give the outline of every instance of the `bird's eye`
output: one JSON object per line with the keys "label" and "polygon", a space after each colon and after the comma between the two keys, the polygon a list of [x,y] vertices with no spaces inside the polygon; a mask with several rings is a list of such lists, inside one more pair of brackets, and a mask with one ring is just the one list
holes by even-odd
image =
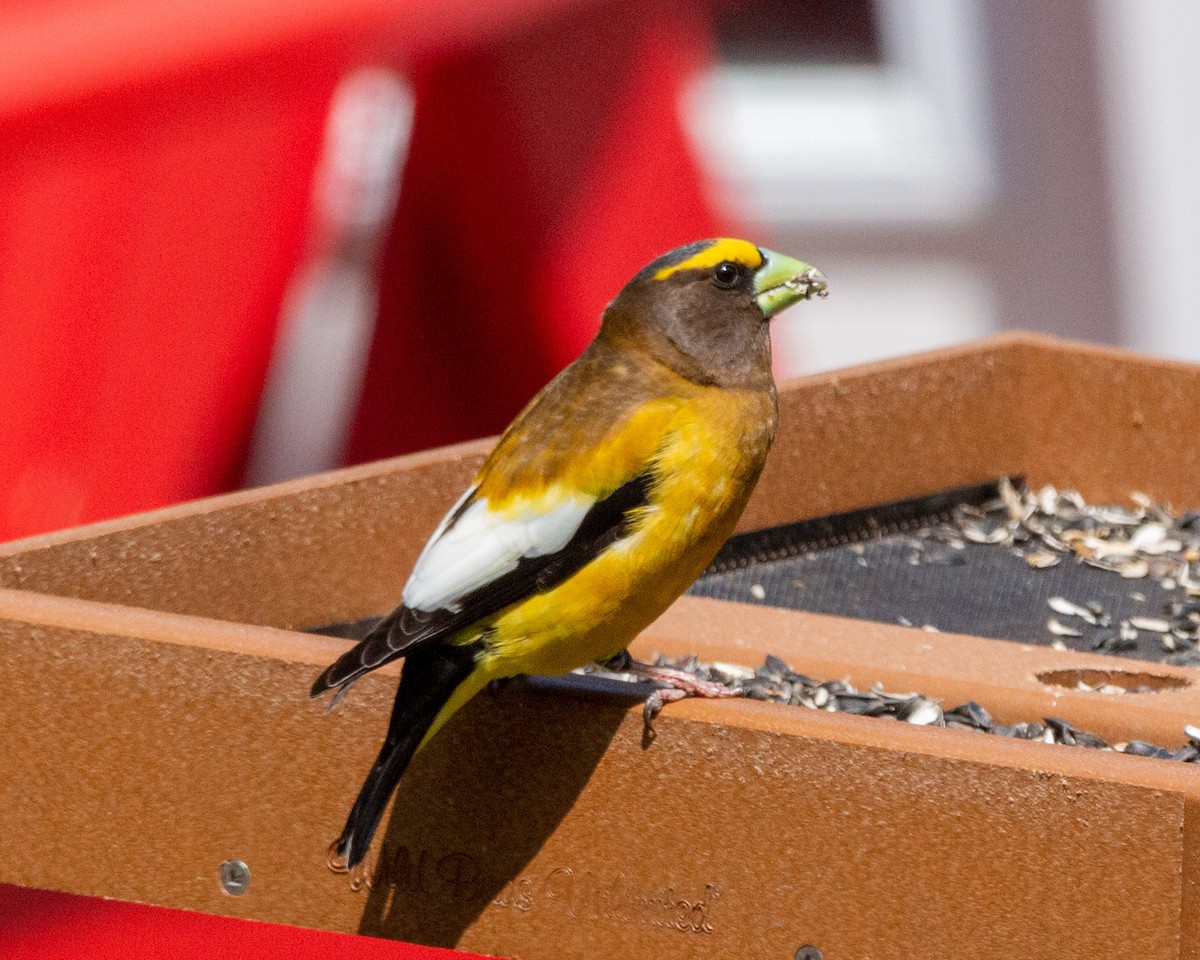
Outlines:
{"label": "bird's eye", "polygon": [[741,279],[741,271],[736,263],[727,261],[719,263],[714,269],[713,274],[713,279],[717,286],[727,289],[735,287]]}

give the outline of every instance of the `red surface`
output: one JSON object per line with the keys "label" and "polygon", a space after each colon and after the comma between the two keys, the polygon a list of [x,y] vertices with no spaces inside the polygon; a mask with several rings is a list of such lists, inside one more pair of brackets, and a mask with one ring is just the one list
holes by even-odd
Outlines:
{"label": "red surface", "polygon": [[271,349],[281,295],[302,243],[309,185],[328,99],[339,72],[337,63],[293,54],[270,61],[224,65],[140,88],[50,107],[0,124],[0,420],[0,540],[134,511],[227,488],[237,479]]}
{"label": "red surface", "polygon": [[461,960],[479,955],[388,941],[153,907],[107,901],[0,885],[0,957],[28,960],[98,960],[105,957],[126,957],[141,960],[211,960],[215,957],[241,956],[258,960],[326,960],[338,956],[378,960]]}

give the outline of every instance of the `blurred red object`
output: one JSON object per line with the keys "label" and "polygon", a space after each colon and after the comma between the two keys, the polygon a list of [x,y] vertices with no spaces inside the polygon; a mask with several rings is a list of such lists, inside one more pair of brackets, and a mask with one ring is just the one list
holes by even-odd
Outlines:
{"label": "blurred red object", "polygon": [[[0,7],[0,541],[219,492],[237,486],[278,322],[282,295],[304,249],[311,182],[330,96],[339,78],[357,64],[380,62],[445,77],[441,64],[475,60],[525,70],[524,90],[497,71],[478,78],[496,87],[461,85],[454,93],[465,102],[449,106],[446,82],[422,82],[431,99],[413,155],[429,156],[442,122],[472,122],[458,132],[468,154],[443,172],[439,195],[470,204],[472,189],[496,183],[474,175],[510,154],[499,196],[477,197],[476,220],[452,216],[444,227],[404,214],[395,232],[394,250],[416,241],[429,268],[454,268],[453,256],[477,249],[470,236],[435,255],[450,226],[504,237],[501,248],[527,264],[530,242],[618,263],[628,247],[564,242],[582,229],[611,240],[603,225],[547,217],[569,210],[537,207],[540,192],[580,186],[578,173],[552,167],[571,156],[592,158],[646,132],[608,126],[649,115],[612,109],[629,98],[589,76],[652,90],[661,68],[658,58],[613,67],[626,54],[654,55],[665,63],[657,101],[674,103],[680,61],[693,55],[687,27],[682,52],[631,46],[622,38],[664,14],[655,4],[606,6],[589,0],[491,0],[487,4],[422,0],[291,0],[257,4],[236,0],[25,0]],[[391,420],[384,434],[362,425],[354,453],[421,446],[493,428],[508,382],[526,396],[548,367],[539,361],[516,373],[499,369],[435,419]],[[673,116],[662,116],[667,128],[644,146],[666,152],[630,173],[608,209],[637,210],[642,220],[672,221],[681,209],[674,196],[698,195],[698,183],[638,183],[638,174],[675,170],[687,158]],[[379,324],[382,337],[395,327],[423,328],[429,339],[405,356],[428,377],[447,355],[426,322],[430,308],[399,318],[409,304],[392,297]],[[458,327],[496,331],[491,311],[505,311],[505,299],[482,291]],[[526,346],[548,335],[547,303],[529,328],[503,327]],[[576,32],[578,10],[591,8],[589,27],[610,26],[593,40]],[[543,139],[550,144],[535,171],[520,150]],[[547,39],[556,51],[553,70],[537,69]],[[480,427],[478,414],[456,417],[471,402],[493,410]],[[485,331],[474,340],[476,352],[496,343]],[[483,400],[489,382],[500,386],[502,397]],[[515,234],[513,210],[531,217]],[[703,217],[686,236],[705,232],[711,219]],[[428,236],[404,239],[410,229],[430,229]]]}
{"label": "blurred red object", "polygon": [[572,10],[499,44],[477,46],[420,65],[415,74],[416,116],[395,223],[383,258],[379,318],[348,460],[359,462],[498,432],[534,393],[578,354],[595,333],[602,308],[631,275],[656,256],[684,242],[732,231],[711,209],[678,116],[682,87],[708,59],[711,37],[704,9],[675,3],[624,0]]}

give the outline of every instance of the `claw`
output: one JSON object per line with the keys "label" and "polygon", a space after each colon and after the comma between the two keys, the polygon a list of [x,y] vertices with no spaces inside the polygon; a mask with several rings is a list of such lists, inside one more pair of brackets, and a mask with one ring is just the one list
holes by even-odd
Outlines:
{"label": "claw", "polygon": [[643,710],[643,718],[644,724],[643,739],[645,743],[651,742],[657,735],[653,727],[653,722],[666,704],[687,698],[689,694],[684,690],[670,687],[661,687],[655,689],[646,699]]}

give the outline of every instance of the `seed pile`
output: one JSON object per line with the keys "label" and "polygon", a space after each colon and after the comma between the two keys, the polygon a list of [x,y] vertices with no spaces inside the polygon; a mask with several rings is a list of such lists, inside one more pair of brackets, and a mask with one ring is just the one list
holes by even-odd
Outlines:
{"label": "seed pile", "polygon": [[[950,522],[921,530],[909,539],[909,564],[945,566],[966,562],[963,551],[968,543],[1004,547],[1033,569],[1049,569],[1065,562],[1081,563],[1132,581],[1152,579],[1167,596],[1161,610],[1146,616],[1131,616],[1115,621],[1096,600],[1055,596],[1048,600],[1047,632],[1057,639],[1051,645],[1066,649],[1060,638],[1087,638],[1093,650],[1120,654],[1135,649],[1140,634],[1155,634],[1169,662],[1200,666],[1200,510],[1176,514],[1169,505],[1155,503],[1140,493],[1131,494],[1132,506],[1088,504],[1078,492],[1046,486],[1038,490],[1018,488],[1003,479],[999,498],[980,507],[965,505],[956,507]],[[1129,596],[1145,603],[1146,593],[1134,589]]]}
{"label": "seed pile", "polygon": [[965,505],[955,508],[955,526],[965,539],[977,543],[995,543],[1009,546],[1033,568],[1053,567],[1067,556],[1131,580],[1150,577],[1184,587],[1200,597],[1200,569],[1191,567],[1200,561],[1200,510],[1176,515],[1169,505],[1153,503],[1146,495],[1134,492],[1131,496],[1133,507],[1088,504],[1077,491],[1044,486],[1039,490],[1015,487],[1007,480],[1000,481],[1000,498],[980,508]]}
{"label": "seed pile", "polygon": [[[1111,743],[1060,718],[1051,717],[1009,725],[996,722],[985,708],[972,700],[948,710],[936,699],[917,693],[898,694],[883,690],[879,684],[863,691],[842,680],[818,681],[794,670],[778,656],[768,655],[763,665],[755,669],[731,663],[701,663],[696,655],[674,658],[657,655],[655,664],[690,673],[702,680],[721,683],[742,692],[749,699],[793,705],[810,709],[892,719],[916,725],[958,728],[1017,739],[1082,747],[1187,762],[1200,762],[1200,727],[1188,725],[1183,731],[1189,742],[1177,751],[1138,740]],[[634,681],[633,675],[620,675]]]}
{"label": "seed pile", "polygon": [[1194,656],[1200,636],[1200,596],[1164,603],[1164,616],[1132,616],[1122,620],[1115,626],[1101,604],[1094,602],[1080,605],[1060,596],[1053,596],[1047,602],[1050,609],[1062,618],[1051,616],[1047,621],[1047,630],[1056,637],[1084,637],[1084,631],[1094,627],[1090,634],[1092,648],[1101,652],[1121,653],[1135,648],[1142,632],[1156,635],[1163,651],[1177,655],[1170,661],[1187,664],[1200,663],[1200,659]]}

